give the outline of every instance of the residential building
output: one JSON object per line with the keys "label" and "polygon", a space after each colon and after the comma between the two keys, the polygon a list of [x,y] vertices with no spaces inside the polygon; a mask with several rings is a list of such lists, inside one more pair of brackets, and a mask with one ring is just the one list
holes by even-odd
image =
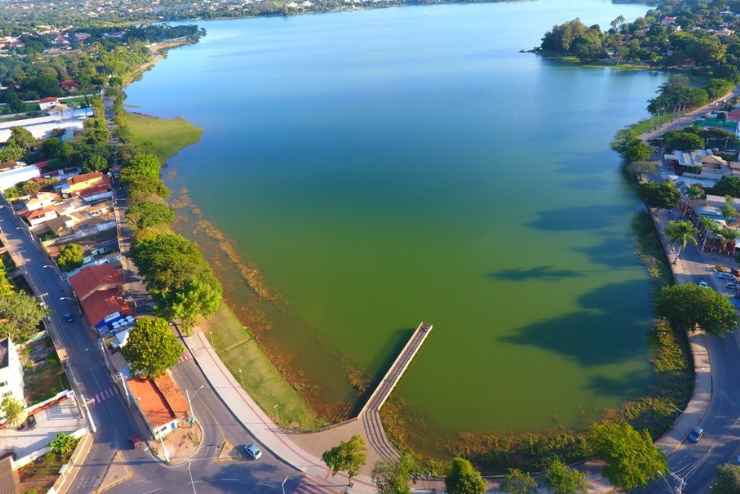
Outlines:
{"label": "residential building", "polygon": [[0,170],[0,192],[3,191],[20,183],[40,176],[40,169],[34,165],[26,165],[23,163],[19,163],[15,166],[7,169]]}
{"label": "residential building", "polygon": [[[23,369],[19,354],[15,345],[9,338],[0,339],[0,400],[7,396],[12,396],[24,403],[24,390]],[[0,409],[0,416],[4,413]]]}
{"label": "residential building", "polygon": [[47,98],[40,99],[39,102],[39,109],[43,111],[48,110],[56,106],[59,102],[58,98],[54,97],[45,97]]}
{"label": "residential building", "polygon": [[86,204],[92,204],[112,199],[112,192],[109,183],[101,183],[101,184],[85,189],[79,192],[79,196]]}
{"label": "residential building", "polygon": [[673,153],[664,155],[664,162],[682,176],[688,178],[698,178],[715,182],[725,176],[735,175],[740,176],[740,163],[730,162],[708,150],[697,150],[689,152],[675,151]]}
{"label": "residential building", "polygon": [[33,211],[51,206],[57,203],[61,198],[58,194],[51,192],[40,192],[35,195],[24,202],[24,209],[27,211]]}
{"label": "residential building", "polygon": [[69,278],[69,281],[72,286],[75,293],[80,301],[85,299],[97,291],[106,290],[117,287],[120,287],[123,282],[123,272],[119,267],[108,264],[102,264],[85,268]]}
{"label": "residential building", "polygon": [[133,312],[131,305],[124,299],[122,291],[123,275],[121,268],[110,264],[97,264],[85,267],[69,278],[70,283],[79,301],[87,323],[101,333],[106,333],[121,326],[120,319],[124,318],[125,324],[133,324],[133,317],[129,321],[126,316],[131,316]]}
{"label": "residential building", "polygon": [[145,421],[154,438],[159,439],[164,437],[179,426],[180,422],[189,416],[187,401],[185,396],[169,374],[165,374],[154,379],[132,378],[126,381],[129,394]]}
{"label": "residential building", "polygon": [[30,226],[35,226],[55,219],[59,216],[56,210],[53,206],[51,207],[47,207],[30,211],[26,211],[18,214],[22,217],[27,221]]}
{"label": "residential building", "polygon": [[76,194],[86,189],[105,183],[107,177],[101,172],[91,172],[68,178],[65,183],[59,187],[60,191],[65,194]]}

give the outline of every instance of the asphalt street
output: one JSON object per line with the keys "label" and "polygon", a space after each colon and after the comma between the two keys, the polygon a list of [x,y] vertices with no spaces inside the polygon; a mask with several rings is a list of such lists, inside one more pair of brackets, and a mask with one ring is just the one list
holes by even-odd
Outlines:
{"label": "asphalt street", "polygon": [[[185,358],[173,370],[176,381],[190,392],[194,412],[204,429],[204,440],[199,450],[190,462],[174,466],[164,464],[142,449],[130,449],[129,438],[133,435],[146,436],[144,423],[128,407],[108,371],[94,334],[85,324],[71,289],[35,239],[17,217],[4,199],[0,199],[0,228],[6,236],[8,249],[18,258],[24,259],[22,269],[49,308],[51,329],[66,348],[68,355],[67,361],[78,391],[85,397],[96,429],[93,447],[75,479],[70,492],[88,494],[98,489],[117,451],[121,450],[131,478],[107,492],[139,494],[247,492],[252,493],[282,493],[303,492],[320,494],[327,491],[304,478],[299,471],[287,465],[263,448],[263,457],[258,461],[217,461],[217,456],[224,439],[234,445],[256,441],[254,437],[238,422],[211,388],[192,359]],[[67,312],[75,315],[75,321],[69,324],[62,319]]]}

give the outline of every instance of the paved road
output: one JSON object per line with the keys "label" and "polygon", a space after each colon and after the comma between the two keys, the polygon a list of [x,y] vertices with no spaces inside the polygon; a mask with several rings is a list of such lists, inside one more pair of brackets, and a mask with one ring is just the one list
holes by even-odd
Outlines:
{"label": "paved road", "polygon": [[[699,444],[684,443],[682,447],[669,456],[669,466],[672,472],[685,482],[683,494],[699,494],[707,492],[716,472],[716,467],[721,464],[735,462],[740,452],[740,335],[737,331],[725,338],[708,337],[708,346],[712,368],[712,396],[710,406],[701,424],[706,434]],[[689,269],[694,282],[705,281],[711,285],[717,285],[712,275],[707,273],[702,254],[694,246],[689,245],[681,257]],[[679,492],[676,488],[682,483],[678,478],[674,477],[669,479],[656,481],[647,488],[640,491],[641,493],[662,494]]]}
{"label": "paved road", "polygon": [[[144,425],[132,415],[108,373],[94,335],[84,324],[69,285],[63,280],[42,249],[16,217],[4,199],[0,198],[0,228],[6,236],[8,249],[24,260],[24,269],[31,283],[41,292],[50,310],[50,319],[69,356],[68,363],[81,392],[90,402],[90,411],[97,429],[93,446],[71,489],[72,493],[89,493],[98,488],[117,450],[123,450],[126,463],[132,474],[132,478],[109,492],[139,494],[171,493],[182,494],[186,492],[206,493],[227,492],[282,493],[285,479],[285,492],[323,492],[320,488],[306,483],[298,471],[286,465],[266,450],[259,462],[216,462],[215,457],[224,438],[233,444],[251,442],[255,439],[241,426],[208,385],[200,369],[190,360],[184,360],[172,371],[180,386],[191,391],[194,411],[204,428],[204,443],[190,465],[168,466],[157,461],[144,451],[128,449],[128,438],[135,433],[143,436]],[[71,312],[77,315],[75,323],[64,323],[63,314]]]}

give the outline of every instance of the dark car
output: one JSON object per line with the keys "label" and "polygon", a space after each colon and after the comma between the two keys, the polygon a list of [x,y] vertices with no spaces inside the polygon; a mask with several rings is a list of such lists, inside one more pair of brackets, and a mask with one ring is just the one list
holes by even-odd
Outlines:
{"label": "dark car", "polygon": [[692,430],[688,436],[688,440],[692,443],[698,443],[701,439],[703,436],[704,432],[702,428],[698,427],[697,427]]}
{"label": "dark car", "polygon": [[241,452],[250,459],[254,460],[258,460],[262,457],[262,452],[256,444],[253,443],[248,445],[240,445]]}
{"label": "dark car", "polygon": [[36,428],[37,423],[36,419],[34,415],[29,415],[26,419],[18,428],[18,430],[32,430]]}
{"label": "dark car", "polygon": [[142,446],[144,442],[139,435],[133,434],[129,439],[129,444],[131,448],[132,449],[136,449]]}

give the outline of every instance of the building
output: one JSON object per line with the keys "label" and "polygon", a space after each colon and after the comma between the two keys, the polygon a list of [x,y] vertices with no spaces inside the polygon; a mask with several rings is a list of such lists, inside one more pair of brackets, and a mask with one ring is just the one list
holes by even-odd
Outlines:
{"label": "building", "polygon": [[726,176],[735,175],[740,176],[740,164],[733,162],[729,162],[719,156],[713,154],[712,151],[708,150],[697,150],[689,152],[675,151],[673,153],[664,155],[664,161],[668,166],[672,166],[676,172],[688,178],[699,178],[715,182]]}
{"label": "building", "polygon": [[53,206],[30,211],[26,211],[20,214],[28,223],[32,227],[55,219],[59,216],[55,208]]}
{"label": "building", "polygon": [[[119,267],[108,264],[97,264],[83,268],[68,279],[79,301],[87,323],[101,333],[106,333],[127,324],[133,324],[133,317],[129,321],[127,317],[132,315],[133,311],[129,303],[124,300],[122,292],[123,274]],[[119,321],[124,319],[124,325]]]}
{"label": "building", "polygon": [[5,494],[16,494],[20,493],[20,488],[19,484],[20,482],[18,473],[13,466],[13,460],[11,456],[6,456],[4,459],[0,460],[0,493]]}
{"label": "building", "polygon": [[101,184],[82,190],[79,194],[80,198],[87,204],[92,204],[112,199],[112,191],[108,183],[101,183]]}
{"label": "building", "polygon": [[91,172],[68,178],[65,183],[60,185],[59,190],[65,194],[76,194],[86,189],[106,183],[107,177],[101,172]]}
{"label": "building", "polygon": [[[25,403],[24,394],[23,367],[16,347],[9,338],[0,340],[0,400],[6,396],[12,396],[24,403]],[[0,409],[0,416],[3,414]]]}
{"label": "building", "polygon": [[27,181],[31,179],[40,177],[40,169],[34,165],[19,164],[18,166],[6,169],[0,171],[0,192],[16,185],[19,183]]}
{"label": "building", "polygon": [[61,199],[59,195],[55,193],[49,192],[40,192],[35,195],[24,202],[24,207],[26,211],[33,211],[51,206]]}
{"label": "building", "polygon": [[59,101],[58,98],[54,97],[47,97],[39,100],[39,107],[42,111],[51,109],[57,105]]}
{"label": "building", "polygon": [[130,395],[155,439],[159,439],[164,437],[179,426],[180,422],[189,416],[186,397],[171,377],[167,373],[154,379],[146,379],[138,377],[127,379],[126,386]]}

